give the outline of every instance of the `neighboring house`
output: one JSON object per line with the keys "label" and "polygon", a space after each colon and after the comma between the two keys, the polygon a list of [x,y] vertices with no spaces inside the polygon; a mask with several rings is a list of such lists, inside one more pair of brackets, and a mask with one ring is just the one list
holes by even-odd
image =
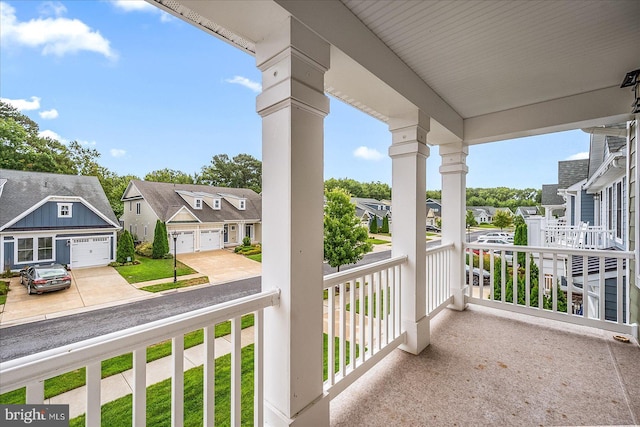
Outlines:
{"label": "neighboring house", "polygon": [[388,201],[380,200],[369,198],[357,198],[353,197],[350,201],[356,205],[356,214],[364,226],[368,227],[372,220],[375,218],[378,228],[382,227],[383,220],[385,216],[388,217],[390,228],[391,226],[391,203]]}
{"label": "neighboring house", "polygon": [[519,216],[525,219],[530,217],[533,216],[537,216],[541,215],[541,213],[540,209],[536,206],[520,206],[522,207],[517,207],[515,212],[515,216]]}
{"label": "neighboring house", "polygon": [[440,200],[436,199],[427,198],[426,203],[427,212],[427,216],[426,225],[437,226],[437,222],[442,219],[442,206]]}
{"label": "neighboring house", "polygon": [[171,248],[173,252],[172,234],[176,233],[176,253],[185,253],[219,249],[241,244],[245,236],[249,236],[253,243],[261,241],[261,213],[262,209],[261,196],[250,189],[215,187],[205,185],[165,183],[133,180],[128,185],[121,199],[124,204],[124,212],[121,219],[124,228],[133,234],[135,240],[140,241],[153,242],[156,220],[166,223]]}
{"label": "neighboring house", "polygon": [[512,214],[511,210],[505,207],[503,208],[498,207],[482,206],[467,206],[467,209],[472,211],[475,220],[478,224],[485,223],[492,223],[496,213],[502,211]]}
{"label": "neighboring house", "polygon": [[569,225],[577,225],[584,222],[593,224],[593,195],[588,194],[582,187],[588,177],[589,169],[589,159],[558,161],[558,183],[550,185],[543,185],[542,192],[542,205],[545,209],[546,214],[546,218],[551,219],[556,214],[558,214],[558,219],[562,220]]}
{"label": "neighboring house", "polygon": [[116,244],[116,234],[120,227],[98,179],[94,177],[8,170],[0,169],[0,270],[18,270],[26,266],[37,264],[59,263],[73,268],[95,266],[104,266],[115,260]]}

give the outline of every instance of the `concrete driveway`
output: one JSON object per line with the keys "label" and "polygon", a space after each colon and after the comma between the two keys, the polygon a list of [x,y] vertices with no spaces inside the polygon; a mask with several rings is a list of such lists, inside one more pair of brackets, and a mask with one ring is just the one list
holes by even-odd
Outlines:
{"label": "concrete driveway", "polygon": [[88,308],[100,308],[151,297],[155,295],[137,289],[122,278],[114,268],[109,267],[89,268],[71,270],[72,282],[70,289],[40,294],[28,295],[25,287],[20,284],[19,278],[13,278],[3,311],[0,315],[0,325],[7,326],[12,324],[36,321],[84,311]]}
{"label": "concrete driveway", "polygon": [[207,276],[211,284],[218,284],[253,277],[260,276],[262,272],[261,267],[261,263],[254,261],[228,250],[216,250],[203,252],[180,254],[177,257],[178,260],[192,268],[198,272]]}

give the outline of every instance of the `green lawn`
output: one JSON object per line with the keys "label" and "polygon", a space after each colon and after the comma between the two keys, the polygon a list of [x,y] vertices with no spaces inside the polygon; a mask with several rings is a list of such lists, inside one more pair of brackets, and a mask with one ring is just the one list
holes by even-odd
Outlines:
{"label": "green lawn", "polygon": [[[153,280],[173,277],[174,271],[174,259],[153,259],[137,255],[136,259],[141,263],[136,265],[115,267],[122,277],[126,279],[130,283],[138,283]],[[197,273],[196,271],[178,261],[177,264],[177,276]]]}
{"label": "green lawn", "polygon": [[9,281],[0,280],[0,305],[5,304],[7,296],[7,293],[10,291],[9,286]]}
{"label": "green lawn", "polygon": [[258,262],[262,262],[262,254],[260,253],[261,254],[247,255],[246,256],[246,257],[253,260]]}
{"label": "green lawn", "polygon": [[[86,373],[84,368],[82,368],[45,380],[45,398],[49,398],[81,386],[85,385]],[[102,378],[117,374],[133,368],[132,352],[106,360],[102,362]],[[166,341],[147,348],[147,362],[149,362],[171,355],[171,341]],[[0,404],[24,404],[26,400],[25,388],[16,390],[0,395]],[[190,348],[203,343],[204,338],[204,334],[203,330],[197,330],[185,335],[184,340],[184,345],[185,349]],[[215,338],[231,334],[231,321],[226,321],[215,326]],[[251,314],[242,317],[241,322],[242,329],[253,326],[255,317]]]}
{"label": "green lawn", "polygon": [[161,292],[167,290],[180,288],[194,286],[196,285],[209,283],[209,280],[207,276],[198,277],[186,280],[178,280],[176,283],[170,282],[142,287],[139,289],[146,291],[154,293]]}
{"label": "green lawn", "polygon": [[[199,366],[185,372],[184,383],[184,426],[203,426],[203,367]],[[231,356],[229,354],[216,359],[215,366],[215,425],[229,426],[230,422],[231,370]],[[171,378],[147,387],[147,426],[171,426]],[[254,344],[241,348],[241,426],[253,426],[254,366]],[[131,394],[101,406],[102,426],[130,426],[132,414],[132,395]],[[327,345],[328,337],[324,333],[324,347],[323,376],[327,380]],[[80,427],[85,425],[85,415],[70,420],[70,427]],[[339,355],[339,338],[335,340],[335,354]],[[346,342],[346,358],[349,359],[350,345]],[[339,360],[336,356],[335,371],[339,370]],[[356,357],[360,349],[356,347]]]}
{"label": "green lawn", "polygon": [[368,238],[368,240],[367,241],[372,244],[378,245],[383,244],[391,244],[391,242],[386,240],[379,239],[373,238]]}

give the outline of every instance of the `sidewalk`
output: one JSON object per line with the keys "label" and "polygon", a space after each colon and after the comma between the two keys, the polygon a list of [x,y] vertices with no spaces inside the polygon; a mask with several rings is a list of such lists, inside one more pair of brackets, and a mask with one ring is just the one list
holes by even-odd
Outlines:
{"label": "sidewalk", "polygon": [[[105,404],[132,393],[133,375],[133,370],[129,370],[101,380],[101,405]],[[45,400],[44,404],[69,404],[69,418],[78,417],[86,412],[86,386],[80,387]],[[148,363],[146,369],[146,383],[148,387],[171,377],[173,368],[172,357],[168,356]],[[204,345],[201,344],[184,350],[184,367],[185,371],[204,364]],[[215,359],[231,353],[231,335],[215,338]],[[241,330],[241,343],[242,347],[252,344],[254,340],[254,327],[249,327]]]}

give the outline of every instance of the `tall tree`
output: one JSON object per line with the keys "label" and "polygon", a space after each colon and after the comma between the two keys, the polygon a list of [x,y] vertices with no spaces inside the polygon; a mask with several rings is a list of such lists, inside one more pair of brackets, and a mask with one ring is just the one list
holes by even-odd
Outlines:
{"label": "tall tree", "polygon": [[195,182],[194,176],[188,174],[178,170],[168,169],[170,168],[163,168],[165,169],[155,170],[145,175],[144,179],[145,181],[160,182],[172,183],[179,184],[194,184]]}
{"label": "tall tree", "polygon": [[152,248],[152,258],[157,259],[163,258],[167,254],[169,253],[169,248],[168,237],[165,223],[157,219],[154,232],[154,238]]}
{"label": "tall tree", "polygon": [[505,211],[500,210],[502,211],[497,211],[495,215],[494,214],[493,224],[497,227],[498,227],[502,230],[503,228],[508,227],[512,224],[513,220],[512,215]]}
{"label": "tall tree", "polygon": [[382,226],[380,230],[381,233],[389,233],[389,220],[388,216],[385,216],[383,219]]}
{"label": "tall tree", "polygon": [[[515,225],[514,238],[514,245],[527,246],[528,241],[527,230],[527,226],[523,218],[519,216],[517,216],[514,221]],[[526,253],[522,252],[518,252],[517,261],[520,266],[524,266],[526,259]]]}
{"label": "tall tree", "polygon": [[119,235],[118,239],[116,257],[116,262],[121,263],[132,262],[135,257],[135,250],[132,236],[126,229]]}
{"label": "tall tree", "polygon": [[467,210],[466,213],[466,226],[467,228],[472,227],[477,225],[477,221],[476,221],[472,210]]}
{"label": "tall tree", "polygon": [[339,187],[329,191],[324,190],[327,201],[324,210],[324,259],[333,267],[337,267],[338,271],[341,265],[354,263],[361,259],[368,252],[372,251],[372,245],[367,241],[368,235],[366,228],[362,227],[355,213],[355,205],[350,202],[350,194]]}
{"label": "tall tree", "polygon": [[262,165],[261,161],[248,154],[238,154],[230,160],[228,154],[214,155],[209,166],[204,166],[198,179],[198,183],[209,185],[236,188],[249,188],[260,194],[261,190],[261,177]]}

